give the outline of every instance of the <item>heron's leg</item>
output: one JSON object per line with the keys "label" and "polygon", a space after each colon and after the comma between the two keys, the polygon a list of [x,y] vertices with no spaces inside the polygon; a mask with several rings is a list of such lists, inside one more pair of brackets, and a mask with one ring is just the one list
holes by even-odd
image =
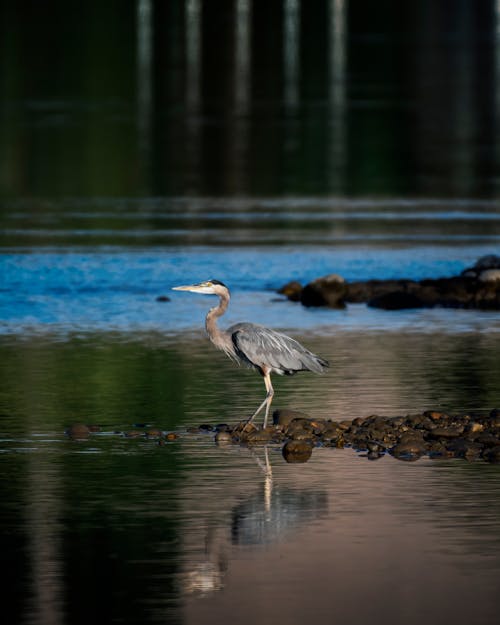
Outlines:
{"label": "heron's leg", "polygon": [[274,393],[274,390],[271,382],[270,373],[266,373],[264,376],[264,380],[266,387],[267,392],[266,399],[267,403],[266,404],[266,408],[263,427],[266,428],[267,424],[268,416],[273,397]]}
{"label": "heron's leg", "polygon": [[251,423],[255,417],[259,414],[262,409],[266,406],[266,410],[264,420],[264,429],[267,425],[267,422],[269,410],[274,392],[274,390],[272,386],[269,372],[264,372],[263,376],[266,387],[267,393],[265,398],[256,411],[248,420],[247,423]]}

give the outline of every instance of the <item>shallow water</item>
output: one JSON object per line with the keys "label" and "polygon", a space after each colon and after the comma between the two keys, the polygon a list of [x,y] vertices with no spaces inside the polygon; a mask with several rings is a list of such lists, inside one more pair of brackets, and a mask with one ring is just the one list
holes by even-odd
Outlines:
{"label": "shallow water", "polygon": [[[286,464],[278,447],[217,447],[211,434],[188,434],[187,426],[236,421],[251,413],[263,396],[263,382],[251,371],[239,369],[212,348],[200,331],[188,337],[147,332],[102,333],[77,335],[4,335],[0,341],[2,364],[0,455],[2,514],[0,518],[3,560],[13,573],[3,585],[10,598],[4,611],[8,623],[148,622],[211,623],[234,619],[242,623],[302,622],[313,611],[319,624],[335,620],[355,624],[379,617],[390,623],[422,621],[491,624],[498,612],[500,469],[482,462],[422,460],[409,464],[387,456],[373,462],[349,449],[316,448],[308,464]],[[499,402],[498,330],[473,332],[345,331],[298,335],[309,347],[331,360],[332,368],[325,376],[306,374],[276,380],[275,407],[291,407],[321,418],[343,419],[375,413],[393,415],[434,408],[483,414]],[[63,430],[72,422],[99,423],[102,431],[81,442],[66,438]],[[152,426],[179,436],[163,446],[143,435]],[[131,430],[142,433],[139,438],[126,438],[120,433]]]}

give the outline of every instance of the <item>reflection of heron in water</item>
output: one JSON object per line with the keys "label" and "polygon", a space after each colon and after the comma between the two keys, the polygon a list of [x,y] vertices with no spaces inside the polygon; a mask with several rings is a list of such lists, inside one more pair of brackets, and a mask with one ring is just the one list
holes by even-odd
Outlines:
{"label": "reflection of heron in water", "polygon": [[268,448],[264,446],[264,458],[259,457],[260,449],[250,449],[252,456],[262,471],[264,478],[261,488],[244,500],[228,509],[231,516],[227,519],[224,505],[219,509],[223,516],[216,520],[212,515],[205,528],[204,548],[198,552],[192,548],[189,552],[189,569],[180,576],[183,591],[187,594],[193,594],[205,596],[221,590],[224,586],[224,579],[229,567],[231,558],[226,555],[228,548],[228,530],[230,530],[230,539],[233,546],[247,546],[268,544],[278,542],[304,525],[325,515],[328,509],[328,495],[314,488],[308,489],[273,487],[273,477]]}
{"label": "reflection of heron in water", "polygon": [[211,294],[219,296],[219,305],[210,309],[206,317],[206,329],[211,340],[217,348],[225,352],[229,357],[238,362],[259,371],[264,378],[267,393],[265,399],[248,421],[251,422],[258,413],[265,407],[264,427],[266,427],[270,407],[274,393],[270,377],[272,373],[291,375],[299,371],[306,370],[321,374],[328,366],[328,362],[308,350],[295,340],[283,334],[254,323],[244,322],[233,325],[225,331],[220,330],[217,325],[217,318],[224,314],[228,306],[230,298],[229,290],[224,284],[217,280],[210,280],[199,284],[175,287],[174,290],[181,290],[204,294]]}
{"label": "reflection of heron in water", "polygon": [[268,455],[268,448],[264,447],[265,457],[264,463],[255,455],[255,459],[265,474],[263,491],[255,494],[236,506],[232,511],[232,523],[231,527],[232,543],[241,545],[267,544],[281,540],[289,533],[301,526],[322,516],[328,511],[328,498],[326,493],[312,489],[273,488],[272,470]]}

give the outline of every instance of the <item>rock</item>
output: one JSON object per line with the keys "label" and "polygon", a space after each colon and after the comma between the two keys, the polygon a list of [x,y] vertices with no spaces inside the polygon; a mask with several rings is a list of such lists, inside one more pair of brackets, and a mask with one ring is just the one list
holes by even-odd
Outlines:
{"label": "rock", "polygon": [[230,433],[226,431],[218,431],[215,437],[215,442],[219,444],[225,444],[232,443],[233,439]]}
{"label": "rock", "polygon": [[491,254],[480,257],[473,267],[473,269],[479,270],[495,268],[500,268],[500,256]]}
{"label": "rock", "polygon": [[346,301],[350,303],[357,303],[366,302],[376,297],[389,293],[403,289],[408,281],[402,280],[369,280],[367,281],[360,281],[349,283],[347,285]]}
{"label": "rock", "polygon": [[500,446],[496,446],[491,448],[484,451],[483,454],[483,459],[491,463],[496,463],[494,464],[500,463]]}
{"label": "rock", "polygon": [[476,434],[484,431],[484,426],[482,423],[476,422],[472,422],[467,426],[467,431],[471,433],[472,434]]}
{"label": "rock", "polygon": [[491,433],[487,432],[483,432],[478,435],[474,440],[476,442],[480,444],[486,448],[493,448],[499,444],[499,440],[498,437]]}
{"label": "rock", "polygon": [[66,429],[65,432],[66,435],[75,440],[82,440],[87,439],[90,435],[91,430],[87,425],[78,423],[77,424],[73,424]]}
{"label": "rock", "polygon": [[418,281],[403,279],[371,280],[346,283],[340,275],[333,274],[318,278],[310,282],[302,290],[298,283],[290,283],[280,289],[290,300],[301,301],[304,306],[326,306],[334,308],[344,308],[346,303],[357,303],[364,302],[373,307],[389,310],[396,310],[437,306],[444,307],[500,310],[500,256],[489,255],[479,259],[474,266],[463,270],[459,276],[427,279]]}
{"label": "rock", "polygon": [[302,412],[290,409],[278,409],[273,412],[273,425],[285,426],[289,425],[294,419],[305,419],[309,420],[309,416]]}
{"label": "rock", "polygon": [[480,272],[478,278],[482,282],[487,282],[487,283],[500,281],[500,269],[487,269]]}
{"label": "rock", "polygon": [[453,453],[455,457],[463,458],[469,461],[472,461],[479,458],[483,448],[480,444],[462,438],[458,438],[446,443],[446,450]]}
{"label": "rock", "polygon": [[438,411],[430,410],[423,412],[424,416],[429,418],[433,420],[434,421],[442,420],[448,418],[448,414]]}
{"label": "rock", "polygon": [[368,301],[368,306],[376,308],[381,308],[385,310],[396,310],[420,308],[424,307],[425,303],[416,294],[403,291],[393,291],[373,298]]}
{"label": "rock", "polygon": [[417,438],[404,441],[397,444],[390,450],[392,455],[398,459],[405,460],[416,460],[427,453],[427,448],[423,441]]}
{"label": "rock", "polygon": [[430,431],[429,436],[433,438],[441,438],[450,439],[460,437],[464,430],[464,427],[463,426],[459,427],[436,427]]}
{"label": "rock", "polygon": [[488,426],[491,427],[496,428],[500,428],[500,412],[498,409],[494,409],[489,413]]}
{"label": "rock", "polygon": [[273,436],[273,432],[271,428],[266,428],[259,430],[255,430],[245,435],[242,435],[241,440],[249,444],[264,444],[270,442]]}
{"label": "rock", "polygon": [[297,441],[311,441],[314,439],[314,435],[312,431],[300,428],[295,430],[288,434],[291,439]]}
{"label": "rock", "polygon": [[289,300],[298,302],[301,298],[302,286],[299,282],[295,281],[291,281],[286,284],[278,290],[278,293],[286,296]]}
{"label": "rock", "polygon": [[146,436],[149,438],[158,438],[162,436],[163,434],[162,430],[161,430],[157,428],[151,428],[146,432]]}
{"label": "rock", "polygon": [[127,438],[138,438],[144,436],[144,433],[140,431],[136,430],[130,430],[126,432],[125,431],[124,436]]}
{"label": "rock", "polygon": [[308,461],[312,454],[313,445],[305,441],[294,441],[288,441],[283,447],[282,454],[286,462],[291,463],[303,463]]}
{"label": "rock", "polygon": [[168,296],[164,295],[160,295],[156,297],[156,301],[159,302],[169,302],[170,300],[170,298]]}
{"label": "rock", "polygon": [[310,422],[310,428],[311,426],[313,432],[319,434],[320,434],[326,430],[328,424],[329,423],[324,420],[318,419],[311,419]]}
{"label": "rock", "polygon": [[307,284],[302,290],[300,296],[301,303],[305,306],[326,306],[332,308],[345,308],[345,296],[347,292],[347,288],[344,279],[340,276],[336,274],[331,274],[317,279]]}

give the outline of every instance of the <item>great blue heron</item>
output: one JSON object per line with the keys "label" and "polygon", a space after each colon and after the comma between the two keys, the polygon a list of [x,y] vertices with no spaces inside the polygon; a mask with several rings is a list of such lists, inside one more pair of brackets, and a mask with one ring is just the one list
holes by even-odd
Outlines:
{"label": "great blue heron", "polygon": [[309,351],[298,342],[286,335],[257,324],[246,322],[238,323],[223,331],[218,328],[216,320],[226,312],[230,299],[230,292],[226,285],[217,280],[209,280],[198,284],[174,287],[172,289],[219,296],[219,305],[211,308],[207,314],[205,326],[210,339],[217,348],[223,351],[233,360],[259,371],[263,377],[267,392],[264,400],[253,415],[248,420],[249,424],[265,406],[264,429],[267,425],[268,415],[274,392],[271,382],[271,373],[290,375],[305,370],[321,373],[329,366],[327,361]]}

